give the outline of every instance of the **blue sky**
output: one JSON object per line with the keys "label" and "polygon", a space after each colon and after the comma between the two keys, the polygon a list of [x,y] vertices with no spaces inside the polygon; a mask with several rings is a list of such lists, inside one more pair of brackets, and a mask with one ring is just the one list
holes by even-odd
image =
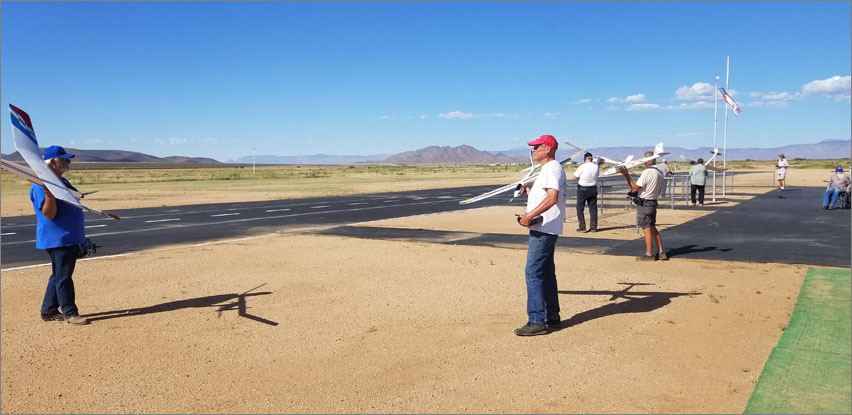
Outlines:
{"label": "blue sky", "polygon": [[[729,116],[727,147],[770,147],[852,137],[850,98],[851,2],[107,2],[4,2],[0,3],[2,67],[0,97],[7,118],[9,102],[30,113],[41,147],[53,144],[82,149],[121,149],[161,156],[182,155],[228,160],[251,154],[286,155],[326,154],[343,155],[391,154],[426,147],[468,145],[489,151],[515,148],[543,133],[590,147],[664,144],[689,148],[713,146],[715,76],[725,87],[727,55],[731,60],[729,91],[743,108],[741,116]],[[15,152],[8,117],[2,126],[2,153]],[[719,99],[717,144],[724,145],[724,103]]]}

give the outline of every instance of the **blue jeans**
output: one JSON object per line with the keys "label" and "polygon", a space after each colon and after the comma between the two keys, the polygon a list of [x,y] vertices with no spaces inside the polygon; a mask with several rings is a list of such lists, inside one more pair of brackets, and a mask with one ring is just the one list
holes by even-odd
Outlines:
{"label": "blue jeans", "polygon": [[555,246],[558,235],[554,235],[530,230],[529,237],[529,244],[525,271],[527,291],[527,312],[530,323],[543,323],[545,319],[552,320],[559,319],[559,309],[558,293],[554,259]]}
{"label": "blue jeans", "polygon": [[76,262],[77,256],[77,246],[62,247],[47,249],[47,252],[51,258],[53,272],[48,281],[41,310],[41,314],[50,314],[55,312],[59,306],[65,318],[78,315],[78,311],[75,301],[75,292],[72,277]]}
{"label": "blue jeans", "polygon": [[823,206],[829,206],[833,207],[835,205],[838,198],[841,192],[844,192],[844,190],[836,189],[827,189],[824,195],[823,202]]}

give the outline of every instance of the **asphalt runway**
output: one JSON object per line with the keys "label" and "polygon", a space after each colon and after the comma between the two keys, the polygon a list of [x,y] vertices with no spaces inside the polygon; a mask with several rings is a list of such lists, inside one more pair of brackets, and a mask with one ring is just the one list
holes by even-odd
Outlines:
{"label": "asphalt runway", "polygon": [[[526,248],[526,235],[514,235],[368,227],[357,225],[363,222],[508,204],[509,193],[467,205],[460,205],[458,201],[494,189],[494,185],[474,187],[336,197],[274,201],[183,206],[112,211],[123,218],[119,221],[88,213],[86,217],[87,236],[99,246],[97,256],[122,254],[166,245],[199,243],[253,236],[275,232],[297,231],[350,237],[503,247]],[[772,191],[661,232],[664,246],[672,259],[691,258],[730,261],[771,262],[825,266],[850,267],[850,210],[821,210],[822,188],[803,187]],[[35,215],[3,218],[0,257],[3,269],[47,263],[47,253],[35,248]],[[632,241],[562,237],[557,244],[557,249],[577,252],[633,256],[643,252],[644,242],[638,237]],[[664,220],[667,207],[659,210],[659,220]],[[522,206],[526,199],[520,198],[511,204]],[[573,187],[569,186],[568,199],[573,200]],[[690,209],[715,209],[709,205]]]}
{"label": "asphalt runway", "polygon": [[[303,229],[332,227],[377,220],[415,215],[436,213],[506,204],[511,197],[511,192],[467,205],[459,205],[459,201],[494,189],[494,185],[471,187],[335,197],[256,202],[211,204],[109,211],[122,218],[117,220],[86,212],[85,217],[86,235],[98,246],[96,256],[115,255],[168,245],[200,243]],[[49,258],[44,251],[35,248],[36,215],[3,218],[0,227],[0,259],[3,269],[46,263]],[[521,206],[525,199],[519,198],[512,203]]]}
{"label": "asphalt runway", "polygon": [[[852,256],[851,232],[852,210],[822,210],[821,205],[824,189],[812,187],[789,188],[785,191],[774,190],[680,225],[661,231],[663,246],[673,261],[681,258],[768,263],[804,264],[819,266],[849,267]],[[396,240],[415,240],[424,242],[501,247],[526,248],[528,238],[524,235],[488,234],[410,229],[378,228],[349,226],[320,231],[321,233],[353,237]],[[637,256],[644,253],[644,240],[637,234],[637,239],[629,241],[610,239],[561,237],[557,243],[557,250],[610,255]],[[713,210],[713,206],[686,207],[681,204],[677,209],[698,209]],[[668,208],[662,207],[658,212],[658,221],[664,221]]]}

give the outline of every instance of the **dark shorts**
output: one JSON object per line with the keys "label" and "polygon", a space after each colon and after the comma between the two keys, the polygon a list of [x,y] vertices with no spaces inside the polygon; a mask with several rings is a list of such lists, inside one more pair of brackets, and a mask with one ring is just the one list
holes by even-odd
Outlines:
{"label": "dark shorts", "polygon": [[655,226],[656,222],[657,204],[658,206],[657,200],[645,200],[643,205],[637,206],[637,223],[639,227],[643,229],[648,228]]}

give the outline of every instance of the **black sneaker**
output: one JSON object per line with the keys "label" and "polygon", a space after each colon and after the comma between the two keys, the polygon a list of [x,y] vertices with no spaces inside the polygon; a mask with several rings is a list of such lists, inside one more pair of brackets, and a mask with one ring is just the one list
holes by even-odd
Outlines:
{"label": "black sneaker", "polygon": [[665,251],[660,251],[657,255],[657,259],[660,260],[665,261],[669,259],[669,258],[667,254]]}
{"label": "black sneaker", "polygon": [[547,332],[546,327],[544,323],[534,323],[528,322],[527,324],[520,328],[514,330],[514,333],[519,336],[530,336],[546,334]]}
{"label": "black sneaker", "polygon": [[656,256],[654,255],[644,255],[644,254],[639,256],[635,259],[638,261],[654,261],[656,260]]}
{"label": "black sneaker", "polygon": [[64,318],[62,313],[58,311],[54,311],[54,312],[46,314],[42,313],[40,318],[44,321],[64,321]]}
{"label": "black sneaker", "polygon": [[577,228],[576,231],[579,232],[585,233],[586,231],[585,229],[581,228]]}
{"label": "black sneaker", "polygon": [[545,322],[545,327],[548,329],[560,329],[562,323],[560,318],[557,318],[553,319],[546,319]]}

